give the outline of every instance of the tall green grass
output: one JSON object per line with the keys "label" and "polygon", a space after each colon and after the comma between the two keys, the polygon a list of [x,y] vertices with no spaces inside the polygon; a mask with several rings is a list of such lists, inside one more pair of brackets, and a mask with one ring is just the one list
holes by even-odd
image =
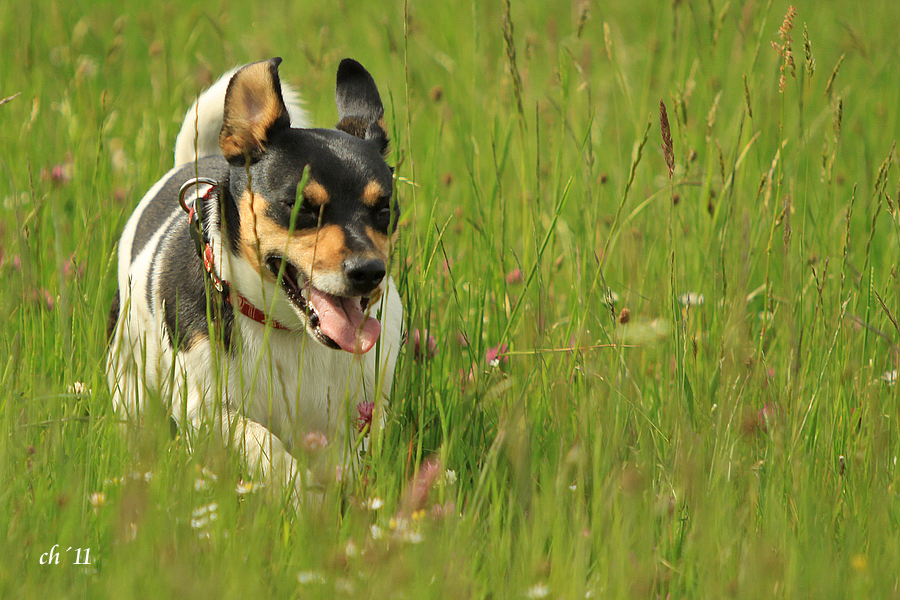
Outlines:
{"label": "tall green grass", "polygon": [[[2,598],[335,597],[475,598],[890,597],[900,586],[900,538],[897,457],[900,452],[900,300],[900,176],[897,151],[900,61],[896,32],[900,8],[886,0],[859,6],[827,1],[799,7],[790,31],[793,66],[784,59],[786,5],[769,2],[465,3],[137,3],[5,2],[0,6],[0,99],[21,93],[0,106],[0,357],[0,527],[7,533],[0,574]],[[300,86],[316,124],[333,124],[333,77],[339,58],[353,55],[372,72],[385,98],[403,209],[401,247],[393,268],[405,300],[408,331],[435,337],[436,350],[417,357],[410,342],[400,360],[385,428],[375,433],[359,478],[333,485],[322,504],[293,512],[270,490],[236,491],[242,465],[210,439],[193,450],[163,422],[121,427],[110,410],[104,372],[105,318],[115,286],[114,248],[123,223],[143,192],[171,165],[174,135],[195,93],[235,64],[283,56],[282,77]],[[667,107],[675,156],[671,181],[661,146],[659,100]],[[90,565],[72,565],[78,549],[90,549]],[[56,543],[60,565],[39,564]]]}

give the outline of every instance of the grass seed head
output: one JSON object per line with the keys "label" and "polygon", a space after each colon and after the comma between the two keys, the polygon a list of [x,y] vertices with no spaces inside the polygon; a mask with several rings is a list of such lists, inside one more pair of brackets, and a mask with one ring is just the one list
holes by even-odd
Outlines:
{"label": "grass seed head", "polygon": [[835,66],[826,84],[825,91],[824,93],[825,97],[830,97],[832,92],[833,86],[834,81],[838,73],[840,67],[846,55],[842,54]]}
{"label": "grass seed head", "polygon": [[782,63],[780,67],[779,92],[784,93],[786,82],[786,72],[790,71],[792,77],[796,78],[796,71],[792,49],[792,39],[791,32],[793,28],[793,20],[796,14],[796,10],[793,6],[789,6],[782,25],[779,29],[778,33],[782,43],[771,42],[772,46],[782,59]]}
{"label": "grass seed head", "polygon": [[809,38],[808,29],[804,22],[803,38],[804,36],[804,49],[806,69],[808,77],[812,77],[815,70],[816,65],[814,56],[812,54],[811,47],[811,43]]}
{"label": "grass seed head", "polygon": [[752,120],[753,114],[752,107],[749,88],[748,86],[746,74],[743,75],[743,80],[745,96],[746,104],[749,116]]}
{"label": "grass seed head", "polygon": [[834,138],[835,146],[839,142],[842,126],[843,102],[841,97],[838,98],[835,104],[833,120]]}
{"label": "grass seed head", "polygon": [[576,37],[581,39],[584,27],[590,16],[590,3],[584,0],[579,7],[579,13],[576,26]]}
{"label": "grass seed head", "polygon": [[663,100],[660,100],[660,109],[659,107],[662,143],[662,147],[669,175],[669,179],[672,180],[674,176],[674,152],[670,126],[666,108]]}

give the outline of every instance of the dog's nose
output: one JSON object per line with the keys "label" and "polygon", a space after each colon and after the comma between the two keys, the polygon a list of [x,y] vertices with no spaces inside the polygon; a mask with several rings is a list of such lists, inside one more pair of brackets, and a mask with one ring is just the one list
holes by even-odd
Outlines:
{"label": "dog's nose", "polygon": [[355,294],[364,295],[373,291],[381,282],[385,276],[386,272],[385,265],[383,261],[379,259],[367,259],[369,260],[349,261],[345,264],[345,273],[353,289]]}

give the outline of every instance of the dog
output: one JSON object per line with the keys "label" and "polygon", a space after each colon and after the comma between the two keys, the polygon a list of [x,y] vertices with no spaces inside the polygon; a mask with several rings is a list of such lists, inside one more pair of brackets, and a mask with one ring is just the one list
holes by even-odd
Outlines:
{"label": "dog", "polygon": [[141,422],[147,403],[162,400],[167,415],[189,436],[212,424],[228,443],[238,447],[251,473],[299,494],[313,485],[293,454],[310,435],[343,445],[343,457],[354,456],[355,411],[384,405],[391,390],[394,367],[401,345],[402,301],[389,272],[399,219],[392,168],[386,163],[389,142],[380,95],[371,74],[355,60],[345,58],[337,69],[335,98],[340,122],[332,129],[309,128],[295,91],[279,81],[279,57],[233,70],[205,91],[186,115],[175,145],[175,166],[146,193],[127,222],[118,245],[118,290],[110,313],[107,376],[115,410],[128,421]]}

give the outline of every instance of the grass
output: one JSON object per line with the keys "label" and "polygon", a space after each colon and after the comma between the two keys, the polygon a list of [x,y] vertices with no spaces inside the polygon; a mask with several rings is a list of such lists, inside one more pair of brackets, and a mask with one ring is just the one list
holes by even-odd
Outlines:
{"label": "grass", "polygon": [[[788,6],[770,2],[646,3],[338,3],[146,3],[6,2],[0,5],[0,99],[21,93],[0,105],[0,428],[0,526],[6,533],[0,587],[2,598],[245,597],[512,598],[893,597],[900,586],[900,387],[894,383],[900,358],[900,198],[897,3],[878,0],[863,7],[825,1],[798,7],[790,32],[782,25]],[[402,246],[395,264],[411,330],[435,337],[437,353],[417,358],[410,344],[401,358],[386,426],[374,439],[361,477],[329,491],[323,504],[294,515],[267,491],[235,492],[241,466],[211,440],[193,452],[161,422],[124,435],[111,412],[104,374],[105,318],[115,285],[113,255],[118,234],[138,198],[169,167],[176,128],[195,93],[231,65],[283,55],[282,75],[300,87],[317,124],[333,124],[333,76],[340,58],[353,55],[373,73],[385,98],[403,207]],[[675,161],[671,181],[661,143],[659,99],[667,106]],[[73,565],[76,549],[90,549],[90,565]],[[55,543],[61,564],[40,564]],[[786,61],[785,35],[790,35],[793,65]],[[490,365],[486,354],[505,348]]]}

